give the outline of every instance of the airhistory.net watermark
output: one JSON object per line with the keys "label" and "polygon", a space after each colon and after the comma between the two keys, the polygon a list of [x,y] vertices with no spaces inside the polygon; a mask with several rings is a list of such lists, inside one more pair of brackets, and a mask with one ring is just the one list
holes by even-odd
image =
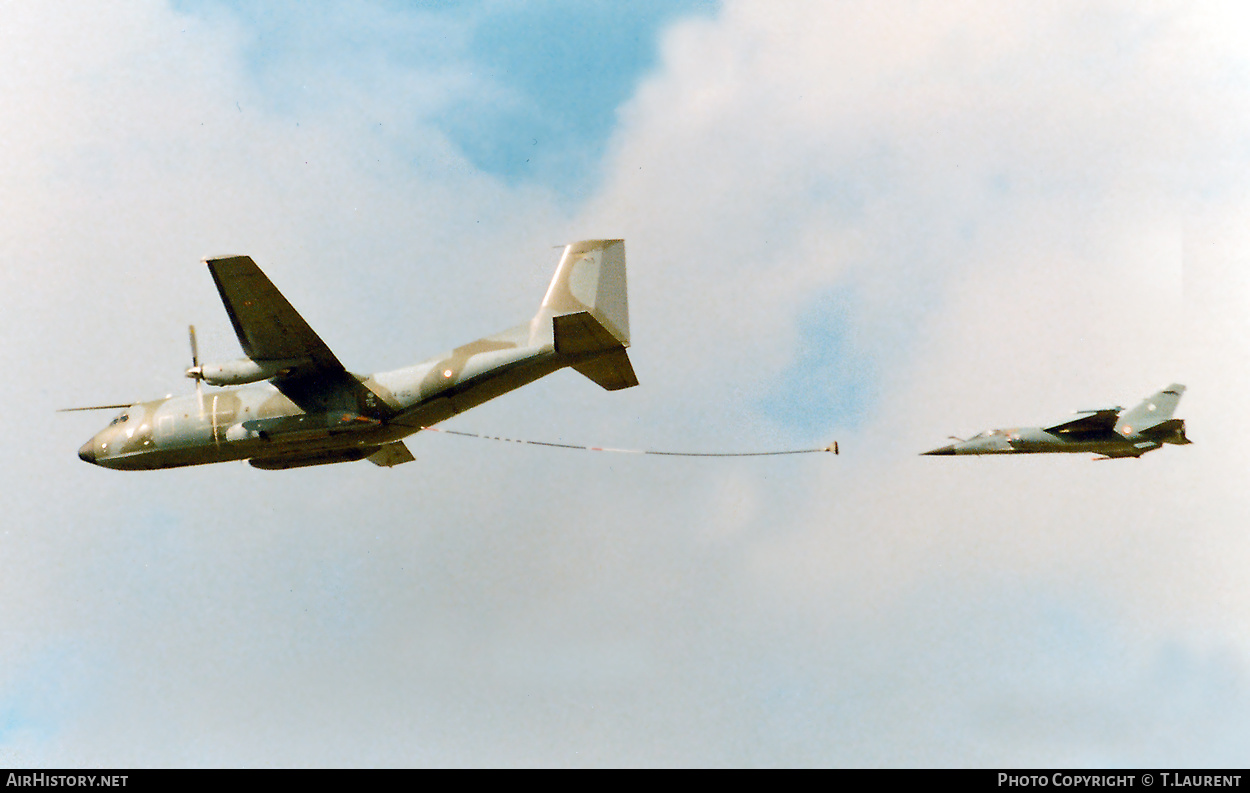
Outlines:
{"label": "airhistory.net watermark", "polygon": [[126,787],[128,775],[82,775],[50,774],[39,772],[20,774],[9,772],[6,778],[6,786],[72,787]]}

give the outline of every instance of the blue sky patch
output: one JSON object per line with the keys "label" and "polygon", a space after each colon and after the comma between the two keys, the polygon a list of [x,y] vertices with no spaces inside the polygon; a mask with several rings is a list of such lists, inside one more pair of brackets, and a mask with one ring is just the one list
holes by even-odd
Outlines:
{"label": "blue sky patch", "polygon": [[[100,685],[102,672],[98,667],[88,668],[83,648],[75,641],[63,640],[39,650],[32,659],[17,661],[9,685],[0,691],[0,747],[20,733],[44,741],[57,733],[66,719],[90,701],[92,687]],[[100,664],[98,656],[93,664]]]}
{"label": "blue sky patch", "polygon": [[876,361],[861,339],[852,311],[854,291],[843,288],[832,291],[817,299],[799,318],[799,349],[792,363],[782,374],[771,393],[761,401],[760,407],[768,416],[805,435],[822,436],[833,428],[856,429],[864,422],[879,391],[879,376]]}
{"label": "blue sky patch", "polygon": [[[522,3],[484,2],[395,2],[363,7],[249,4],[227,0],[198,0],[176,4],[181,11],[202,16],[224,8],[246,33],[245,65],[267,101],[281,112],[298,112],[313,101],[321,114],[336,100],[332,89],[319,89],[328,79],[360,87],[391,102],[421,104],[412,98],[411,76],[461,74],[465,79],[448,82],[458,93],[445,95],[436,107],[413,108],[431,114],[418,120],[441,130],[475,167],[508,183],[540,183],[577,202],[598,182],[601,161],[616,123],[615,112],[656,65],[662,29],[683,16],[716,13],[716,0],[546,0]],[[392,94],[379,81],[396,80]]]}
{"label": "blue sky patch", "polygon": [[479,169],[511,181],[537,180],[558,187],[560,193],[579,193],[594,185],[608,139],[616,124],[615,110],[631,96],[640,80],[656,66],[659,35],[664,26],[679,16],[712,6],[705,2],[585,2],[581,0],[558,0],[503,7],[498,12],[483,15],[475,28],[470,56],[492,82],[506,89],[511,102],[482,104],[477,97],[468,97],[462,111],[442,121],[444,128]]}

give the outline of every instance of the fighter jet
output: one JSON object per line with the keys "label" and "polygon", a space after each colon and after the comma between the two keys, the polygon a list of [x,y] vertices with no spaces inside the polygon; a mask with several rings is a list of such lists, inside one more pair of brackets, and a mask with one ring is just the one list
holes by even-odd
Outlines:
{"label": "fighter jet", "polygon": [[[125,409],[78,450],[81,460],[115,470],[158,469],[246,459],[256,469],[284,469],[361,460],[388,467],[415,459],[401,439],[568,366],[610,391],[639,384],[626,352],[629,339],[624,240],[589,240],[567,245],[536,315],[531,320],[408,367],[369,376],[350,374],[249,256],[205,259],[246,357],[223,363],[200,363],[194,328],[190,329],[192,364],[185,375],[195,380],[196,393],[126,405],[101,406]],[[202,385],[239,387],[205,392]]]}
{"label": "fighter jet", "polygon": [[1091,453],[1101,456],[1095,459],[1136,458],[1165,444],[1182,445],[1192,443],[1185,435],[1185,421],[1171,417],[1185,389],[1184,385],[1172,384],[1128,411],[1121,407],[1076,411],[1076,417],[1053,426],[989,430],[966,440],[955,438],[956,443],[922,453],[926,455],[971,455],[1039,453]]}

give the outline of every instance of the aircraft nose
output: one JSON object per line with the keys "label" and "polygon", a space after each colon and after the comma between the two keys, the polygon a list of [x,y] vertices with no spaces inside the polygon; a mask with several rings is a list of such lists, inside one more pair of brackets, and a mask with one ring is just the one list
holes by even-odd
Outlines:
{"label": "aircraft nose", "polygon": [[921,455],[940,456],[955,455],[955,445],[954,444],[939,448],[926,452]]}
{"label": "aircraft nose", "polygon": [[94,441],[92,440],[84,444],[80,449],[78,453],[79,458],[88,463],[95,464],[96,462],[96,453],[94,447]]}

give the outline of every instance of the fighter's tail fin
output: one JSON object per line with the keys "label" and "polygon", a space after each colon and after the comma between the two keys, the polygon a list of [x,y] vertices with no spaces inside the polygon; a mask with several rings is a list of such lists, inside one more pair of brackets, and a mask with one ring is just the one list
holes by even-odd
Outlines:
{"label": "fighter's tail fin", "polygon": [[[1186,386],[1179,384],[1172,384],[1163,390],[1147,398],[1140,404],[1120,415],[1115,426],[1115,431],[1123,436],[1148,433],[1153,430],[1176,427],[1172,417]],[[1183,422],[1180,422],[1180,433],[1183,438]]]}
{"label": "fighter's tail fin", "polygon": [[588,240],[566,246],[559,265],[542,303],[537,320],[551,322],[555,349],[560,355],[569,357],[573,368],[608,390],[616,390],[637,385],[637,380],[625,350],[629,345],[629,332],[624,240]]}

